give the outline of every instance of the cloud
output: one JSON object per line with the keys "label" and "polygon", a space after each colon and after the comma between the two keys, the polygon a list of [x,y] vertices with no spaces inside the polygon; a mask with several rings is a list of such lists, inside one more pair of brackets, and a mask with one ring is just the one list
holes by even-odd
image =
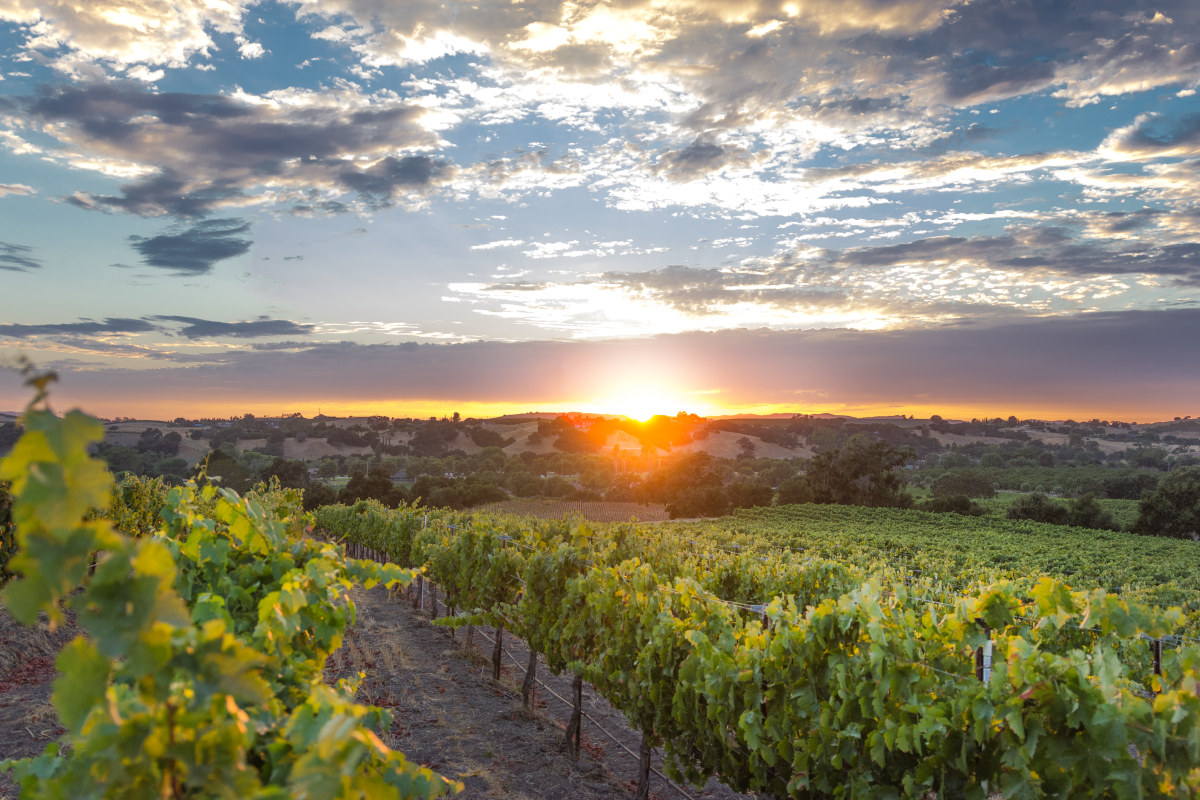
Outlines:
{"label": "cloud", "polygon": [[[475,303],[475,312],[578,338],[647,335],[690,329],[717,330],[742,327],[898,329],[909,325],[1004,318],[1033,311],[1054,316],[1162,302],[1137,291],[1148,280],[1162,279],[1180,289],[1200,285],[1200,247],[1194,232],[1200,221],[1191,215],[1143,208],[1139,211],[1060,215],[1052,225],[1017,222],[995,236],[929,236],[898,244],[831,249],[815,246],[808,236],[779,240],[774,254],[745,256],[716,267],[677,265],[643,272],[611,271],[560,281],[516,282],[500,273],[501,283],[452,283],[448,288]],[[553,242],[526,253],[533,258],[572,256],[575,243]],[[931,224],[937,220],[920,217],[878,223]],[[961,217],[994,215],[946,215],[953,224]],[[745,244],[731,238],[711,244]]]}
{"label": "cloud", "polygon": [[249,251],[253,243],[250,239],[239,237],[250,231],[250,224],[242,218],[204,220],[188,227],[150,237],[130,236],[131,246],[141,254],[144,263],[150,266],[171,270],[178,275],[198,275],[208,273],[217,262],[242,255]]}
{"label": "cloud", "polygon": [[29,195],[36,194],[36,190],[27,185],[21,184],[6,184],[0,183],[0,198],[11,194],[16,195]]}
{"label": "cloud", "polygon": [[1139,160],[1159,158],[1186,158],[1200,156],[1200,112],[1173,119],[1167,119],[1157,113],[1140,114],[1131,125],[1118,129],[1108,136],[1099,148],[1100,152],[1115,160]]}
{"label": "cloud", "polygon": [[[734,409],[775,406],[780,410],[811,411],[913,406],[945,414],[949,408],[999,415],[1135,419],[1144,422],[1194,412],[1195,397],[1200,396],[1200,351],[1194,345],[1194,333],[1200,326],[1200,309],[1162,311],[1119,311],[1064,318],[1021,317],[998,324],[964,324],[897,331],[826,330],[782,331],[751,329],[687,333],[597,342],[481,342],[423,347],[324,342],[299,350],[239,351],[222,363],[149,370],[108,369],[66,370],[58,388],[59,403],[76,404],[93,413],[219,413],[230,404],[297,407],[388,408],[401,415],[448,401],[529,408],[582,406],[648,387],[669,396],[696,397],[689,392],[720,390],[722,403]],[[28,396],[17,375],[0,375],[0,406],[17,407]]]}
{"label": "cloud", "polygon": [[72,165],[138,178],[122,187],[117,197],[78,192],[68,201],[87,209],[120,211],[147,216],[201,217],[229,207],[292,200],[319,207],[321,201],[334,202],[345,193],[357,193],[364,205],[375,208],[399,204],[419,204],[426,193],[452,180],[457,168],[429,155],[404,152],[441,147],[441,140],[429,126],[438,123],[438,115],[387,92],[368,96],[344,81],[337,87],[323,91],[284,89],[258,96],[238,91],[231,95],[156,93],[135,85],[111,83],[50,88],[25,102],[26,117],[57,138]]}
{"label": "cloud", "polygon": [[730,153],[726,148],[716,143],[708,136],[700,136],[684,148],[663,154],[657,162],[655,172],[659,174],[665,174],[673,180],[686,181],[704,177],[725,167],[730,162]]}
{"label": "cloud", "polygon": [[160,330],[159,326],[142,319],[107,318],[101,322],[89,320],[73,323],[51,324],[18,324],[12,323],[0,324],[0,336],[23,339],[33,336],[57,336],[61,335],[106,336],[122,334],[150,332]]}
{"label": "cloud", "polygon": [[508,240],[500,240],[478,245],[471,246],[471,250],[486,250],[504,247],[518,246],[524,244],[524,240],[506,239]]}
{"label": "cloud", "polygon": [[50,63],[58,69],[72,75],[86,73],[93,64],[104,64],[117,71],[136,64],[183,66],[195,55],[206,55],[216,47],[208,31],[232,34],[241,33],[244,12],[249,2],[230,0],[218,3],[205,0],[92,0],[84,3],[56,0],[3,0],[0,4],[0,19],[26,26],[24,48],[51,54],[66,50]]}
{"label": "cloud", "polygon": [[534,8],[497,1],[458,6],[425,0],[400,4],[377,0],[294,0],[301,14],[337,23],[318,35],[345,45],[368,67],[422,63],[454,53],[488,54],[491,64],[477,85],[458,77],[427,82],[445,87],[445,102],[475,101],[475,112],[492,121],[513,121],[532,113],[576,125],[594,125],[599,111],[651,106],[671,111],[680,134],[741,130],[790,146],[814,140],[868,141],[882,137],[911,147],[946,132],[937,111],[1055,89],[1072,106],[1095,102],[1097,98],[1200,80],[1200,50],[1194,40],[1200,14],[1188,0],[1165,0],[1156,14],[1133,9],[1123,0],[1096,0],[1086,6],[1065,7],[1028,0],[965,3],[937,0],[857,0],[840,4],[739,2],[715,4],[701,0],[624,5],[548,2]]}
{"label": "cloud", "polygon": [[9,243],[0,241],[0,270],[17,271],[25,272],[42,268],[42,264],[40,260],[32,256],[33,248],[23,245]]}
{"label": "cloud", "polygon": [[204,339],[220,337],[246,339],[279,336],[305,335],[313,332],[315,325],[261,317],[255,320],[229,323],[182,316],[155,316],[150,318],[159,321],[184,323],[185,327],[180,330],[180,335],[189,339]]}

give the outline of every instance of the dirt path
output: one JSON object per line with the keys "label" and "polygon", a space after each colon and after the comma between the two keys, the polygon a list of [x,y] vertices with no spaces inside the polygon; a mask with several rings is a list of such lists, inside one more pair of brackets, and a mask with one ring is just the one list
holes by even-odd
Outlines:
{"label": "dirt path", "polygon": [[[540,658],[535,714],[523,710],[519,691],[529,657],[524,642],[506,633],[501,682],[492,681],[493,629],[477,627],[473,649],[463,648],[466,632],[429,624],[429,611],[415,611],[407,601],[389,599],[385,589],[380,587],[354,594],[360,615],[342,650],[332,656],[325,672],[330,680],[366,671],[359,701],[390,706],[397,717],[386,743],[416,760],[465,783],[464,800],[538,798],[548,800],[629,796],[635,788],[639,735],[628,727],[623,716],[584,684],[583,752],[577,762],[570,761],[565,745],[565,726],[570,716],[570,675],[552,676]],[[685,795],[657,774],[651,778],[651,793],[660,800],[691,798],[744,799],[714,780],[701,790],[684,786]],[[656,752],[652,765],[661,773],[661,756]],[[602,726],[629,750],[623,748],[597,726]],[[439,616],[445,616],[446,608],[438,602]]]}
{"label": "dirt path", "polygon": [[[58,651],[79,632],[73,623],[74,614],[68,611],[66,623],[51,631],[43,615],[37,625],[28,627],[16,622],[6,608],[0,607],[0,760],[41,755],[47,744],[66,732],[58,723],[56,711],[50,703],[51,684],[57,674],[54,662]],[[0,774],[0,800],[16,798],[17,790],[10,773]]]}

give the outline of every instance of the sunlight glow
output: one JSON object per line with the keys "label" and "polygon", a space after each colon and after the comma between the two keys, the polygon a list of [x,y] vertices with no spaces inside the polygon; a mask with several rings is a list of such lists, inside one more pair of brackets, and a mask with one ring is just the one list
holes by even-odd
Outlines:
{"label": "sunlight glow", "polygon": [[623,415],[641,422],[647,421],[656,415],[673,415],[682,409],[695,414],[694,404],[657,387],[632,386],[611,397],[590,404],[594,412]]}

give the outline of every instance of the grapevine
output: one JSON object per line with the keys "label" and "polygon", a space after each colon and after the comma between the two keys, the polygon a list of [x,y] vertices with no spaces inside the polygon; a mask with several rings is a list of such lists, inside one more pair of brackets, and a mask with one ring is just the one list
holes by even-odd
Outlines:
{"label": "grapevine", "polygon": [[[723,532],[692,528],[601,525],[372,507],[364,515],[382,517],[357,529],[391,532],[400,539],[379,541],[385,549],[408,550],[415,564],[426,565],[464,615],[439,622],[456,626],[493,618],[527,640],[555,672],[568,668],[585,677],[641,731],[647,744],[662,745],[671,777],[699,784],[713,774],[737,790],[792,796],[984,796],[996,790],[1010,796],[1195,797],[1200,790],[1200,649],[1190,645],[1164,653],[1161,677],[1145,669],[1146,641],[1175,634],[1186,622],[1181,610],[1150,606],[1104,590],[1074,591],[1058,578],[1037,575],[973,582],[963,592],[906,568],[840,561],[807,552],[737,549]],[[974,653],[990,641],[995,659],[986,683],[975,677]],[[336,535],[347,511],[334,507],[317,512],[317,522]]]}
{"label": "grapevine", "polygon": [[[158,528],[135,538],[118,533],[108,515],[90,513],[107,507],[114,487],[103,463],[87,455],[87,445],[103,437],[101,423],[75,410],[60,419],[45,406],[44,377],[35,382],[40,392],[23,417],[26,432],[0,466],[0,479],[11,482],[19,551],[9,566],[22,577],[6,586],[4,600],[16,619],[29,625],[44,611],[53,623],[62,620],[62,605],[73,607],[86,634],[75,639],[60,653],[52,700],[72,746],[63,754],[55,742],[40,757],[0,763],[0,769],[13,769],[24,798],[99,797],[392,798],[437,796],[461,787],[413,764],[384,745],[375,732],[391,726],[391,712],[354,703],[355,680],[328,687],[322,683],[322,667],[355,614],[347,593],[353,584],[399,586],[412,581],[413,570],[346,558],[342,548],[305,537],[302,518],[278,513],[299,507],[299,493],[267,490],[255,498],[192,484],[169,491]],[[102,554],[92,575],[88,568],[98,550]]]}

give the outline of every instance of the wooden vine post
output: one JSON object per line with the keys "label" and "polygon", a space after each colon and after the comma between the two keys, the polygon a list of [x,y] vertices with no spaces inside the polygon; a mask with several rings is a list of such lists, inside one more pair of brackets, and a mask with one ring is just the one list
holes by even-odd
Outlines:
{"label": "wooden vine post", "polygon": [[[1151,647],[1153,658],[1153,662],[1154,674],[1161,679],[1162,673],[1162,668],[1161,664],[1162,656],[1163,643],[1161,638],[1157,638],[1152,641]],[[1156,690],[1155,694],[1159,693]]]}
{"label": "wooden vine post", "polygon": [[566,727],[565,736],[566,745],[571,759],[575,760],[579,758],[581,746],[582,710],[582,688],[583,680],[582,675],[576,674],[572,680],[573,703],[573,710],[572,715]]}
{"label": "wooden vine post", "polygon": [[985,684],[990,681],[992,667],[993,643],[990,636],[991,629],[978,617],[976,621],[982,628],[986,639],[982,646],[976,649],[976,677]]}
{"label": "wooden vine post", "polygon": [[504,625],[502,624],[495,629],[495,643],[492,654],[493,676],[494,680],[499,681],[501,672],[502,641],[504,629]]}
{"label": "wooden vine post", "polygon": [[633,800],[649,800],[651,764],[651,748],[648,733],[643,733],[639,749],[638,784]]}
{"label": "wooden vine post", "polygon": [[537,659],[537,653],[530,647],[530,656],[526,674],[522,686],[522,696],[523,704],[526,709],[533,710],[534,694],[534,687],[536,679]]}

